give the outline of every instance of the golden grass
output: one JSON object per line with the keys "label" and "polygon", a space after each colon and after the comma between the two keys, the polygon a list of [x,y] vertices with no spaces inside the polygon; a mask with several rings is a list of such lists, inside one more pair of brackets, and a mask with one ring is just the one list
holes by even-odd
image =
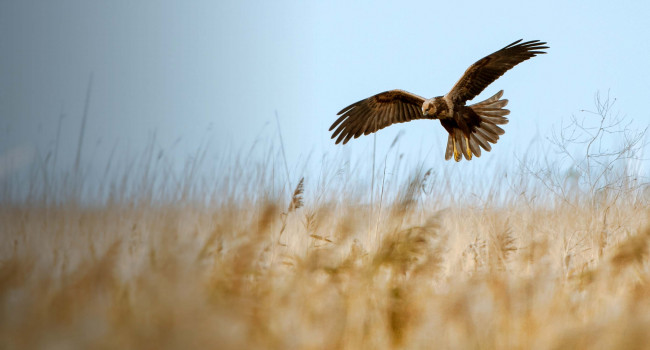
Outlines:
{"label": "golden grass", "polygon": [[219,205],[197,204],[187,201],[159,203],[140,201],[85,207],[66,202],[39,206],[5,204],[0,209],[2,237],[0,256],[0,348],[131,348],[144,349],[191,348],[244,349],[392,349],[396,348],[565,349],[647,348],[650,341],[649,207],[638,200],[620,201],[604,210],[600,206],[565,203],[531,205],[512,200],[510,204],[469,207],[458,203],[436,211],[430,201],[417,201],[421,182],[411,181],[391,200],[384,199],[383,210],[344,197],[333,201],[303,201],[303,180],[290,199],[226,200]]}

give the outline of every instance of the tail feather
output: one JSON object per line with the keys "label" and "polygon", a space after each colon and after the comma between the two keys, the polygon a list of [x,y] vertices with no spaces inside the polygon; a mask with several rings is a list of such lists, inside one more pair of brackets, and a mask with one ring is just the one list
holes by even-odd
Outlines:
{"label": "tail feather", "polygon": [[506,124],[508,123],[508,119],[504,117],[496,116],[482,116],[482,121],[488,122],[493,124],[497,124],[501,125]]}
{"label": "tail feather", "polygon": [[481,129],[485,129],[497,135],[502,135],[506,132],[503,129],[496,125],[490,122],[483,120],[480,125],[479,128]]}
{"label": "tail feather", "polygon": [[501,108],[506,106],[509,100],[505,99],[500,99],[505,91],[501,90],[491,97],[483,101],[482,101],[470,106],[471,107],[475,109],[478,108]]}
{"label": "tail feather", "polygon": [[491,151],[491,146],[489,142],[481,135],[477,133],[473,133],[472,136],[473,140],[475,140],[480,146],[481,147],[487,151]]}
{"label": "tail feather", "polygon": [[445,160],[450,160],[453,154],[453,150],[454,138],[452,134],[449,134],[448,139],[447,148],[446,146]]}
{"label": "tail feather", "polygon": [[475,134],[480,136],[484,138],[487,142],[492,143],[497,143],[499,136],[496,134],[491,133],[491,132],[484,128],[482,129],[476,129]]}
{"label": "tail feather", "polygon": [[503,117],[507,115],[509,115],[509,110],[504,109],[482,108],[480,110],[479,108],[477,112],[476,108],[475,111],[481,115],[488,116],[498,116]]}
{"label": "tail feather", "polygon": [[472,134],[469,138],[469,145],[471,152],[470,154],[473,154],[472,153],[476,155],[476,157],[480,157],[481,153],[481,148],[480,148],[478,143]]}
{"label": "tail feather", "polygon": [[508,120],[505,116],[509,115],[510,111],[504,108],[508,103],[508,99],[500,99],[503,94],[503,89],[491,97],[485,100],[469,106],[473,110],[476,115],[472,118],[467,119],[465,130],[461,130],[460,125],[453,128],[448,128],[451,124],[447,126],[449,133],[447,146],[445,154],[445,160],[451,159],[452,155],[457,163],[464,156],[466,160],[471,160],[473,155],[480,157],[482,148],[486,151],[491,151],[491,147],[490,143],[496,144],[499,139],[498,137],[506,132],[499,125],[507,124]]}
{"label": "tail feather", "polygon": [[504,91],[502,90],[496,93],[496,94],[489,98],[474,105],[488,104],[491,104],[499,101],[499,100],[503,95]]}

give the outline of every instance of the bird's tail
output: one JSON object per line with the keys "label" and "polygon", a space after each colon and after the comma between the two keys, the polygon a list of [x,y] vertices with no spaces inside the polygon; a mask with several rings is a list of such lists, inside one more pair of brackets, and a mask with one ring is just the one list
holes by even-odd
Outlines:
{"label": "bird's tail", "polygon": [[508,124],[508,120],[505,116],[511,112],[503,108],[508,104],[508,99],[500,99],[503,94],[503,89],[490,98],[475,104],[468,106],[474,111],[475,115],[468,119],[468,126],[461,128],[455,128],[449,135],[445,158],[447,160],[451,159],[452,155],[456,161],[460,161],[462,153],[467,160],[471,160],[473,154],[480,158],[481,152],[481,148],[488,152],[492,149],[490,143],[497,143],[499,136],[505,133],[498,125]]}

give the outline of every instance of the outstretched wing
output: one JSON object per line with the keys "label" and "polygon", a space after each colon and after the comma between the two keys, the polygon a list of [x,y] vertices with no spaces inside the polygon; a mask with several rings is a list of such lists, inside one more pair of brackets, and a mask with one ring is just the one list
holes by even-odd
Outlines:
{"label": "outstretched wing", "polygon": [[455,104],[463,104],[467,101],[472,99],[483,91],[489,85],[514,66],[539,54],[546,54],[542,49],[547,49],[546,42],[541,42],[538,40],[534,40],[521,43],[521,39],[481,59],[468,68],[464,74],[447,95]]}
{"label": "outstretched wing", "polygon": [[341,116],[330,127],[329,131],[336,129],[332,135],[332,139],[338,136],[336,144],[343,142],[343,144],[347,143],[352,137],[357,138],[362,135],[367,135],[374,132],[396,123],[407,122],[416,119],[422,119],[424,118],[421,108],[425,99],[422,97],[403,90],[389,90],[357,102],[346,107],[336,114]]}

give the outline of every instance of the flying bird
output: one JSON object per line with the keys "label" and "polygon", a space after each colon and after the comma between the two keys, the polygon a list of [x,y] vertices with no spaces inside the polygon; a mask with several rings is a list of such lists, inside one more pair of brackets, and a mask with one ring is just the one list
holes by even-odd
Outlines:
{"label": "flying bird", "polygon": [[331,139],[337,138],[336,144],[348,142],[351,138],[372,133],[396,123],[400,123],[418,119],[437,119],[449,134],[445,156],[446,161],[453,157],[458,163],[464,154],[464,158],[471,161],[473,154],[480,158],[481,148],[488,152],[492,149],[490,143],[495,144],[504,131],[500,126],[509,122],[505,116],[511,112],[503,108],[508,104],[508,99],[502,99],[503,89],[484,101],[466,106],[466,102],[474,98],[493,82],[516,65],[539,54],[546,54],[542,50],[550,48],[545,43],[535,40],[524,42],[520,39],[477,61],[466,70],[464,74],[446,95],[428,99],[406,91],[397,89],[383,92],[359,101],[344,108],[338,113],[339,117],[332,125],[328,131],[334,130]]}

